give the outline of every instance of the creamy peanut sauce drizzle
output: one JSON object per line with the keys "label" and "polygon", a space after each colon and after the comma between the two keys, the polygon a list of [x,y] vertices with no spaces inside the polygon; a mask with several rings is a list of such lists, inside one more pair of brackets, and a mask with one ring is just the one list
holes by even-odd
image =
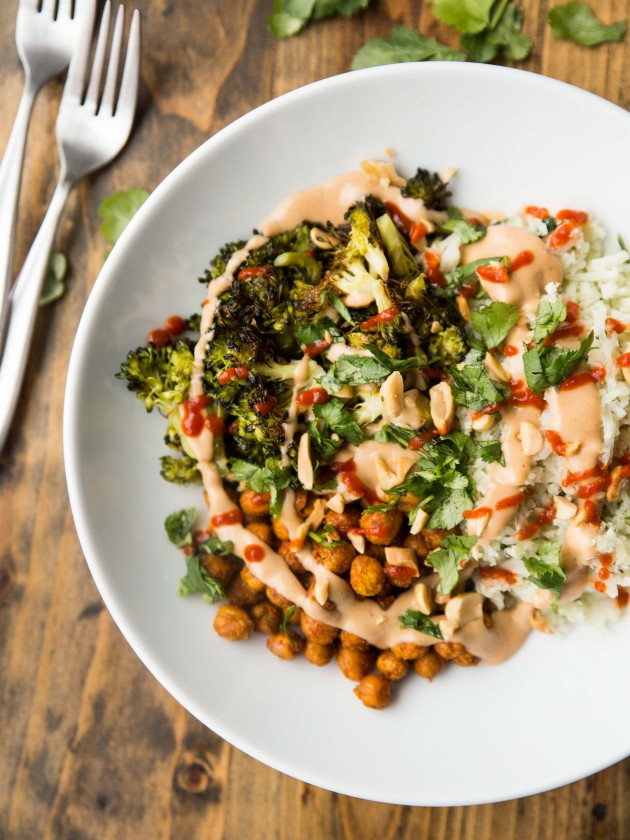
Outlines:
{"label": "creamy peanut sauce drizzle", "polygon": [[[388,610],[382,610],[374,600],[358,601],[350,585],[316,561],[306,545],[296,551],[304,568],[320,582],[328,585],[328,597],[336,606],[327,611],[309,595],[282,557],[239,523],[214,526],[222,539],[234,542],[234,553],[243,559],[246,546],[257,545],[265,552],[263,561],[247,564],[257,578],[303,609],[310,617],[356,634],[377,647],[386,649],[404,641],[430,645],[436,640],[413,629],[400,629],[399,618],[407,609],[417,609],[413,587],[401,593]],[[304,221],[340,223],[348,206],[369,194],[395,203],[410,220],[430,224],[433,216],[418,199],[403,198],[397,187],[372,180],[363,173],[349,173],[290,197],[281,203],[260,226],[263,234],[253,236],[242,250],[233,254],[223,275],[209,283],[201,320],[201,336],[195,350],[191,397],[203,395],[204,359],[208,342],[212,339],[214,319],[221,295],[230,288],[237,270],[250,251],[260,247],[272,236]],[[514,256],[527,248],[535,254],[535,262],[513,273],[508,284],[483,284],[491,298],[517,304],[524,315],[534,313],[546,283],[563,279],[559,259],[549,254],[538,237],[509,226],[489,227],[485,240],[463,249],[463,263],[489,256]],[[489,663],[498,664],[517,652],[531,629],[532,606],[523,602],[516,609],[495,613],[491,629],[480,618],[453,630],[443,629],[445,639],[463,643],[469,651]],[[558,423],[556,430],[562,433],[564,421],[571,430],[571,439],[584,438],[582,451],[566,463],[573,470],[594,467],[601,444],[599,401],[595,387],[583,386],[578,392],[563,392],[557,401]],[[526,419],[540,427],[540,411],[531,407],[511,408],[502,415],[507,430],[503,444],[506,466],[492,465],[490,476],[490,488],[481,505],[494,507],[497,500],[517,492],[527,479],[532,459],[524,455],[517,436],[520,421]],[[382,488],[401,482],[419,456],[403,451],[396,445],[366,441],[358,447],[346,446],[337,456],[340,461],[352,457],[359,480],[382,499]],[[186,437],[191,453],[198,459],[211,518],[235,509],[213,460],[213,435],[206,427],[198,437]],[[308,377],[307,357],[300,364],[285,428],[284,462],[288,459],[287,448],[296,433],[298,413],[296,396]],[[289,489],[285,495],[281,517],[291,540],[304,541],[304,520],[294,511],[295,492]],[[566,561],[583,562],[590,549],[591,536],[577,526],[573,536],[568,530],[564,550]],[[481,540],[497,537],[516,511],[494,512]],[[524,317],[508,337],[508,342],[520,347],[530,334]],[[520,352],[505,363],[512,378],[524,378]],[[328,355],[361,351],[335,344]],[[423,580],[436,586],[437,575]],[[391,472],[391,484],[387,485],[386,471]],[[579,427],[572,421],[579,415]]]}

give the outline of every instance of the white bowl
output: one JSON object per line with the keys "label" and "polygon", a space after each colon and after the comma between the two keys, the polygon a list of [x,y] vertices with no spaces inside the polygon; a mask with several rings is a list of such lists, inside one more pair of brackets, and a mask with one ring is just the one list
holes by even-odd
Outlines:
{"label": "white bowl", "polygon": [[394,147],[401,172],[457,166],[456,202],[470,208],[516,210],[526,204],[584,208],[630,241],[630,117],[618,107],[568,85],[523,72],[489,66],[433,63],[399,65],[352,73],[313,84],[268,103],[224,129],[178,166],[142,207],[107,260],[87,304],[71,358],[65,403],[64,438],[68,487],[79,538],[99,590],[116,623],[144,663],[172,695],[194,715],[240,749],[279,770],[325,788],[383,802],[435,806],[480,803],[529,795],[573,781],[630,755],[630,730],[625,720],[630,701],[630,673],[626,666],[630,624],[626,619],[605,634],[586,627],[565,638],[534,635],[511,661],[499,667],[451,668],[432,684],[411,677],[397,690],[395,703],[385,713],[364,709],[335,665],[319,670],[302,661],[282,662],[265,651],[263,636],[235,646],[217,637],[211,627],[215,610],[197,598],[181,599],[175,595],[184,560],[165,538],[162,523],[167,513],[193,503],[204,509],[199,490],[170,486],[158,477],[164,422],[156,415],[146,416],[142,406],[113,376],[129,348],[142,343],[149,329],[174,312],[185,315],[199,309],[204,289],[196,280],[222,242],[245,236],[286,194],[356,168],[361,158],[383,157],[385,147]]}

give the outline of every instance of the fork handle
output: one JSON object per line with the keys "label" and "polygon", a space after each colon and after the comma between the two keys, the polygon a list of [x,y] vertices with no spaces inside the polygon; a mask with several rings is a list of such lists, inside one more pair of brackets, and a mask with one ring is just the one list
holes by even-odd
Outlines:
{"label": "fork handle", "polygon": [[18,277],[10,301],[10,313],[3,356],[0,360],[0,453],[3,448],[7,438],[20,393],[39,305],[39,301],[55,234],[61,214],[72,186],[69,180],[60,178],[45,217]]}
{"label": "fork handle", "polygon": [[21,99],[6,149],[0,167],[0,337],[2,336],[7,315],[9,291],[11,286],[15,225],[27,131],[34,100],[38,90],[27,76]]}

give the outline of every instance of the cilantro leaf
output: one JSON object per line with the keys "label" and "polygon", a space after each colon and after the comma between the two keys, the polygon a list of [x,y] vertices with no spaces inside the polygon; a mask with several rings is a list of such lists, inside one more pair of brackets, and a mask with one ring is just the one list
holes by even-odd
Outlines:
{"label": "cilantro leaf", "polygon": [[225,598],[225,592],[220,582],[209,575],[209,574],[200,561],[199,556],[194,553],[186,556],[186,561],[187,571],[185,576],[181,578],[177,592],[178,595],[182,597],[191,595],[198,592],[202,592],[204,600],[211,604],[213,604]]}
{"label": "cilantro leaf", "polygon": [[340,331],[330,318],[323,317],[306,324],[298,326],[295,331],[295,336],[300,345],[308,346],[324,338],[328,333],[332,338],[341,336]]}
{"label": "cilantro leaf", "polygon": [[594,342],[594,334],[592,331],[581,343],[578,349],[565,349],[554,347],[544,347],[536,346],[527,350],[523,355],[524,370],[528,387],[535,393],[540,393],[549,387],[557,386],[571,375],[580,362],[586,357]]}
{"label": "cilantro leaf", "polygon": [[457,584],[458,580],[461,561],[470,554],[470,551],[477,541],[477,536],[468,536],[450,535],[441,540],[441,548],[428,555],[425,562],[436,570],[441,578],[437,589],[438,593],[445,595],[450,593]]}
{"label": "cilantro leaf", "polygon": [[458,235],[463,245],[475,242],[485,237],[486,233],[486,227],[476,223],[469,222],[458,208],[452,207],[448,209],[448,220],[440,224],[440,229],[445,232]]}
{"label": "cilantro leaf", "polygon": [[364,440],[365,436],[361,428],[354,419],[351,412],[345,406],[342,400],[335,398],[326,403],[313,406],[313,412],[316,418],[324,423],[326,427],[335,432],[344,439],[357,446]]}
{"label": "cilantro leaf", "polygon": [[379,442],[392,442],[397,443],[404,448],[407,448],[408,444],[418,434],[415,430],[404,428],[391,423],[386,423],[374,434],[374,439]]}
{"label": "cilantro leaf", "polygon": [[235,480],[244,482],[248,488],[260,493],[270,492],[270,511],[273,516],[278,516],[282,507],[283,491],[293,484],[293,474],[290,467],[280,467],[273,469],[261,467],[239,459],[232,459],[231,464],[231,470],[232,476]]}
{"label": "cilantro leaf", "polygon": [[227,556],[233,553],[234,545],[232,541],[223,541],[215,536],[209,536],[204,541],[197,543],[197,548],[203,553],[214,556]]}
{"label": "cilantro leaf", "polygon": [[280,626],[280,632],[286,633],[289,625],[294,614],[296,610],[296,606],[297,605],[293,604],[284,610],[283,619]]}
{"label": "cilantro leaf", "polygon": [[462,33],[477,33],[488,27],[492,8],[496,0],[429,0],[433,3],[435,16],[443,22],[458,29]]}
{"label": "cilantro leaf", "polygon": [[551,301],[547,299],[543,299],[539,303],[536,314],[536,319],[535,328],[532,339],[535,343],[539,343],[553,333],[566,318],[566,305],[561,301]]}
{"label": "cilantro leaf", "polygon": [[404,372],[412,368],[418,368],[426,361],[418,356],[400,360],[393,359],[373,344],[369,344],[365,347],[373,354],[369,356],[362,356],[348,353],[341,356],[334,363],[325,376],[321,378],[321,384],[330,393],[335,393],[341,385],[356,385],[383,382],[394,371]]}
{"label": "cilantro leaf", "polygon": [[164,525],[168,538],[176,547],[181,548],[192,544],[192,528],[197,518],[197,512],[195,508],[187,508],[175,512],[166,517]]}
{"label": "cilantro leaf", "polygon": [[443,640],[443,636],[439,627],[431,618],[416,610],[408,609],[403,615],[399,617],[401,629],[414,629],[425,634],[438,639]]}
{"label": "cilantro leaf", "polygon": [[352,69],[355,70],[388,64],[437,60],[444,61],[464,61],[466,57],[464,52],[449,47],[432,38],[423,35],[413,28],[401,26],[396,26],[392,30],[389,38],[374,38],[361,47],[355,55],[352,62]]}
{"label": "cilantro leaf", "polygon": [[308,536],[317,543],[326,547],[334,547],[340,545],[342,541],[336,530],[332,525],[328,524],[323,526],[318,532],[312,531],[308,531]]}
{"label": "cilantro leaf", "polygon": [[451,388],[455,402],[459,405],[478,411],[494,403],[502,402],[507,398],[508,392],[506,386],[491,379],[484,364],[478,362],[466,365],[461,370],[454,366],[450,371],[453,381]]}
{"label": "cilantro leaf", "polygon": [[40,296],[39,303],[42,307],[61,298],[65,292],[65,278],[67,274],[68,264],[65,255],[57,251],[53,250],[50,255],[47,267],[42,291]]}
{"label": "cilantro leaf", "polygon": [[499,440],[489,440],[485,441],[481,440],[477,440],[476,443],[477,449],[477,453],[482,460],[488,463],[497,462],[503,465],[505,464],[501,443]]}
{"label": "cilantro leaf", "polygon": [[498,347],[519,320],[519,310],[516,305],[495,301],[482,309],[471,311],[471,320],[476,331],[481,335],[487,348],[489,349]]}
{"label": "cilantro leaf", "polygon": [[322,303],[327,299],[331,305],[346,322],[351,325],[354,325],[355,323],[349,310],[343,302],[335,293],[328,289],[321,293],[322,294],[320,299]]}
{"label": "cilantro leaf", "polygon": [[619,42],[625,34],[627,25],[623,19],[609,25],[604,24],[597,18],[588,4],[581,2],[570,2],[562,6],[557,6],[549,11],[548,19],[554,36],[559,39],[571,41],[581,46],[592,47],[608,42]]}
{"label": "cilantro leaf", "polygon": [[439,492],[435,498],[435,509],[427,525],[429,529],[443,528],[448,529],[456,527],[462,520],[464,511],[468,509],[472,506],[473,500],[469,492],[465,489],[455,488],[455,489]]}
{"label": "cilantro leaf", "polygon": [[339,14],[347,17],[352,16],[367,8],[370,0],[275,0],[273,10],[267,21],[268,27],[277,38],[285,38],[296,34],[300,31],[312,20],[321,20]]}
{"label": "cilantro leaf", "polygon": [[130,221],[150,194],[145,189],[134,188],[127,191],[119,191],[105,199],[100,206],[98,212],[102,222],[100,230],[102,235],[111,246],[115,244]]}
{"label": "cilantro leaf", "polygon": [[[490,20],[490,26],[480,32],[473,34],[464,34],[460,40],[461,45],[468,53],[471,59],[480,63],[486,63],[494,60],[501,51],[504,58],[514,61],[524,61],[531,52],[532,44],[531,38],[522,32],[523,12],[521,7],[510,2],[505,5],[496,25],[492,26],[494,20]],[[501,3],[498,10],[501,12]]]}
{"label": "cilantro leaf", "polygon": [[567,578],[566,574],[559,564],[560,558],[560,544],[543,543],[537,551],[537,557],[523,558],[523,562],[529,574],[526,579],[539,588],[548,590],[552,592],[556,603],[561,593],[563,585]]}
{"label": "cilantro leaf", "polygon": [[[343,446],[343,442],[340,437],[338,440],[331,438],[328,434],[328,430],[320,431],[318,424],[314,421],[307,422],[307,432],[309,435],[318,455],[322,460],[327,461]],[[334,486],[337,486],[335,481]]]}

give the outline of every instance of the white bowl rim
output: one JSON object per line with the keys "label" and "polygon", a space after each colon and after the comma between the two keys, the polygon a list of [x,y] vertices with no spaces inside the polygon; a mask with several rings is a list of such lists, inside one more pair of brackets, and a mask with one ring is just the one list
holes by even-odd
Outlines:
{"label": "white bowl rim", "polygon": [[[355,78],[387,75],[393,79],[413,73],[430,78],[432,73],[477,75],[481,81],[484,77],[500,75],[517,78],[528,77],[533,85],[564,90],[566,94],[608,111],[627,122],[630,116],[623,108],[597,95],[566,82],[529,71],[503,66],[457,62],[428,62],[388,65],[348,72],[316,81],[290,91],[260,105],[231,122],[205,141],[176,166],[152,192],[121,235],[95,281],[81,317],[70,358],[64,401],[63,426],[63,446],[67,488],[78,538],[92,577],[107,608],[119,629],[137,656],[163,687],[191,714],[231,744],[262,763],[293,777],[327,790],[331,790],[329,781],[320,775],[294,766],[288,761],[258,749],[240,736],[238,729],[214,723],[211,713],[193,698],[186,696],[169,674],[145,648],[142,640],[130,625],[101,569],[102,561],[92,540],[88,515],[80,487],[80,456],[77,431],[81,407],[78,387],[92,315],[107,295],[110,277],[114,276],[127,246],[132,243],[136,229],[149,223],[152,215],[178,186],[179,180],[230,141],[233,135],[247,129],[261,117],[283,109],[294,100],[336,88],[352,85]],[[337,793],[387,803],[438,807],[476,805],[520,798],[556,789],[598,772],[626,758],[630,752],[630,746],[594,765],[566,774],[559,774],[557,780],[543,789],[531,782],[491,798],[475,795],[455,801],[447,795],[428,802],[421,799],[403,802],[392,796],[372,796],[354,786],[351,781],[334,786]]]}

